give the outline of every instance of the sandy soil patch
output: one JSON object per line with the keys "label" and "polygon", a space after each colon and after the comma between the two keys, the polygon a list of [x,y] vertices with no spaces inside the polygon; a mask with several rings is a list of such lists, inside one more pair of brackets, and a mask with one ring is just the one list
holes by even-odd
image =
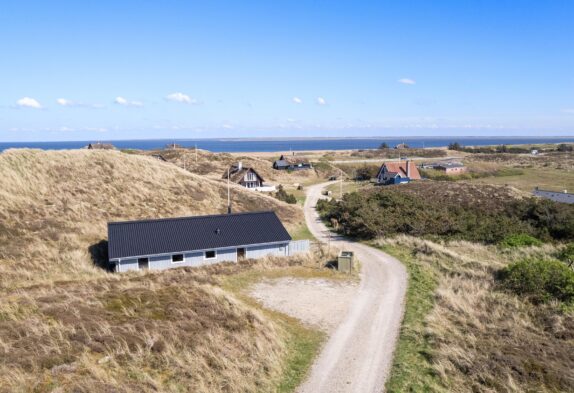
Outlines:
{"label": "sandy soil patch", "polygon": [[358,287],[358,283],[353,281],[343,281],[323,279],[312,279],[282,278],[280,279],[266,280],[253,286],[249,294],[256,299],[266,307],[286,314],[296,318],[311,326],[319,328],[327,332],[333,331],[344,318],[347,313],[350,303]]}

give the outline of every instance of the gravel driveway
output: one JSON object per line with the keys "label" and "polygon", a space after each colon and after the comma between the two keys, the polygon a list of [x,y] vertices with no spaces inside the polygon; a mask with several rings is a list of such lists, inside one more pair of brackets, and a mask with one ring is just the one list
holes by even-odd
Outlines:
{"label": "gravel driveway", "polygon": [[[315,393],[356,392],[364,393],[384,391],[385,382],[392,364],[393,354],[403,315],[405,295],[407,286],[407,274],[403,265],[396,259],[377,249],[335,236],[330,239],[338,248],[353,251],[361,262],[361,282],[349,307],[348,313],[333,332],[312,368],[309,377],[297,391],[301,393]],[[322,197],[321,192],[331,182],[308,187],[306,201],[304,206],[306,222],[311,232],[317,239],[326,242],[329,238],[327,229],[319,218],[315,210],[316,201]]]}

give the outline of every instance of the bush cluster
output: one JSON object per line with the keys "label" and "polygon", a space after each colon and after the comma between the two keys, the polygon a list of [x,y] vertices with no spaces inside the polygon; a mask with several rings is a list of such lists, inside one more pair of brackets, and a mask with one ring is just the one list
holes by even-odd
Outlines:
{"label": "bush cluster", "polygon": [[545,241],[560,240],[574,240],[574,206],[531,198],[517,199],[505,194],[497,194],[495,189],[484,186],[480,188],[463,183],[448,183],[424,182],[424,183],[385,187],[368,192],[346,194],[341,201],[319,201],[317,208],[324,219],[337,223],[339,230],[349,236],[365,239],[402,234],[416,236],[466,240],[494,244],[516,235],[528,235]]}
{"label": "bush cluster", "polygon": [[289,204],[295,204],[298,202],[297,201],[296,197],[292,194],[287,193],[284,189],[282,185],[279,185],[277,192],[275,193],[275,197],[279,200],[285,202]]}
{"label": "bush cluster", "polygon": [[561,262],[554,260],[523,260],[511,264],[504,269],[500,271],[498,277],[503,287],[521,296],[524,296],[535,303],[543,303],[554,300],[570,304],[574,302],[574,272]]}
{"label": "bush cluster", "polygon": [[539,246],[543,244],[543,242],[536,238],[530,235],[526,234],[514,234],[507,237],[500,242],[500,246],[507,248],[525,247],[532,246]]}
{"label": "bush cluster", "polygon": [[457,142],[448,144],[448,150],[460,151],[470,153],[499,153],[522,154],[530,153],[534,149],[544,152],[550,152],[554,151],[561,152],[569,152],[574,151],[574,145],[570,144],[560,144],[550,148],[536,147],[509,146],[505,145],[494,146],[466,147]]}

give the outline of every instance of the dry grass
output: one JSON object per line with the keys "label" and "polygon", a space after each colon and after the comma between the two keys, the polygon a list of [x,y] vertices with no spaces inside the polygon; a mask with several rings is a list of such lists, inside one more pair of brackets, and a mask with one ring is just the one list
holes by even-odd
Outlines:
{"label": "dry grass", "polygon": [[[227,192],[224,184],[194,175],[152,158],[109,151],[59,151],[9,150],[0,155],[0,261],[0,287],[5,289],[83,277],[89,278],[102,276],[102,270],[94,266],[89,248],[107,237],[106,222],[117,220],[168,217],[225,212]],[[278,201],[274,198],[245,190],[237,185],[232,192],[232,202],[234,211],[275,210],[289,229],[299,228],[304,221],[301,209]]]}
{"label": "dry grass", "polygon": [[536,187],[557,191],[574,190],[574,155],[570,152],[553,152],[534,156],[526,154],[474,154],[467,156],[466,160],[470,169],[478,173],[485,172],[492,172],[509,168],[513,170],[520,169],[522,173],[508,176],[496,177],[494,176],[471,180],[477,183],[487,184],[508,185],[530,193]]}
{"label": "dry grass", "polygon": [[[297,258],[272,258],[256,262],[215,265],[197,269],[183,268],[163,272],[129,273],[113,279],[106,277],[88,282],[72,281],[53,286],[41,286],[4,297],[0,310],[0,391],[51,391],[55,388],[72,391],[106,392],[110,391],[137,392],[147,391],[248,392],[274,391],[283,381],[289,350],[287,343],[300,340],[283,326],[264,317],[259,310],[238,300],[220,287],[228,278],[248,274],[252,276],[289,273],[289,269],[308,270],[305,266],[317,264],[313,257],[303,256]],[[291,321],[294,326],[309,336],[311,332]]]}
{"label": "dry grass", "polygon": [[[224,392],[255,392],[274,391],[284,377],[290,342],[297,341],[296,332],[290,331],[222,289],[217,277],[250,269],[270,269],[289,263],[303,265],[305,260],[275,260],[257,264],[235,264],[196,269],[176,269],[159,273],[111,274],[94,265],[91,252],[99,248],[93,246],[106,238],[106,222],[112,220],[165,217],[224,212],[227,193],[223,184],[187,172],[153,158],[110,151],[61,151],[9,150],[0,155],[0,392],[46,391],[127,392],[167,391]],[[233,192],[233,206],[236,211],[271,209],[276,211],[289,228],[298,228],[303,219],[300,208],[236,187]]]}
{"label": "dry grass", "polygon": [[[502,251],[495,247],[463,242],[440,244],[403,236],[395,239],[378,241],[378,245],[385,247],[406,260],[410,270],[433,278],[437,284],[429,287],[432,302],[426,313],[420,314],[420,321],[408,321],[409,326],[404,327],[398,350],[425,351],[425,356],[410,355],[418,364],[395,364],[393,383],[405,390],[417,383],[419,388],[428,391],[475,392],[551,392],[574,391],[574,314],[563,312],[558,306],[535,306],[513,295],[498,290],[494,277],[495,272],[512,261],[528,257],[550,256],[555,250],[552,246],[536,247]],[[420,371],[427,368],[431,369],[422,380]],[[413,345],[414,338],[425,342]],[[407,313],[415,304],[407,305]]]}
{"label": "dry grass", "polygon": [[181,168],[185,168],[192,173],[203,175],[215,180],[221,181],[222,177],[230,165],[241,161],[244,167],[252,167],[262,176],[266,183],[278,185],[291,186],[295,184],[312,184],[326,177],[320,170],[306,170],[289,172],[276,170],[272,168],[273,161],[279,158],[280,153],[267,157],[259,157],[254,154],[247,155],[223,153],[214,153],[207,151],[198,149],[197,156],[194,149],[177,149],[175,150],[149,151],[142,151],[141,153],[146,155],[155,154],[160,154],[171,163]]}

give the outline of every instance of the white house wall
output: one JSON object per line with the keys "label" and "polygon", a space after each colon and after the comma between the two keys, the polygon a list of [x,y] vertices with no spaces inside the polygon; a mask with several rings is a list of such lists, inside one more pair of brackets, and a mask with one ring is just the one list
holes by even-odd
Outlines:
{"label": "white house wall", "polygon": [[288,243],[283,243],[285,244],[280,244],[266,245],[246,247],[246,258],[250,259],[254,259],[261,258],[267,256],[287,256],[287,247]]}
{"label": "white house wall", "polygon": [[[237,248],[228,248],[226,249],[216,249],[216,258],[210,259],[204,259],[204,251],[198,252],[184,252],[184,261],[173,263],[171,255],[153,256],[149,257],[149,270],[163,270],[171,268],[187,266],[193,267],[224,262],[237,262]],[[245,247],[245,256],[249,259],[255,259],[267,256],[289,256],[289,242],[282,244],[271,244]],[[139,270],[138,265],[138,258],[129,258],[127,259],[122,259],[117,268],[117,272],[124,272],[134,270]]]}

